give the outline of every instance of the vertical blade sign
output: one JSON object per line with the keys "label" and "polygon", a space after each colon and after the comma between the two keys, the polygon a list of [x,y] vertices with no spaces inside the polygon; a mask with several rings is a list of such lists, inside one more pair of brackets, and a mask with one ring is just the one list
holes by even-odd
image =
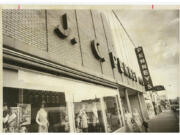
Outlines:
{"label": "vertical blade sign", "polygon": [[138,47],[136,48],[135,49],[135,50],[138,61],[140,69],[143,79],[146,91],[150,91],[153,87],[153,85],[149,71],[145,57],[143,50],[143,49],[142,47]]}

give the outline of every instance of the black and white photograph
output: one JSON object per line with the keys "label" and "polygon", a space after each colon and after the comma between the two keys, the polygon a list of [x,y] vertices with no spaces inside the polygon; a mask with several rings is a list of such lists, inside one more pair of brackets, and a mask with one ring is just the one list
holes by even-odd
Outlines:
{"label": "black and white photograph", "polygon": [[134,132],[139,133],[156,133],[179,132],[179,102],[180,98],[179,93],[179,28],[180,12],[177,7],[173,8],[164,7],[159,8],[153,5],[148,8],[118,7],[99,7],[78,9],[74,8],[41,8],[37,9],[29,8],[24,8],[19,4],[14,8],[5,8],[1,9],[2,31],[2,90],[0,97],[2,100],[2,108],[0,112],[2,118],[0,126],[0,132],[7,133],[130,133]]}

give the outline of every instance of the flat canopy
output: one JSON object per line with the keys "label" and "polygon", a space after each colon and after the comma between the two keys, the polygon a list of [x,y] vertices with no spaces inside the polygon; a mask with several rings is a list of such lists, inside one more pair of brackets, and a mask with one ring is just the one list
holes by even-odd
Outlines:
{"label": "flat canopy", "polygon": [[11,87],[24,89],[41,90],[47,91],[65,92],[66,100],[67,101],[78,102],[83,100],[87,100],[99,98],[103,97],[112,96],[118,95],[118,90],[89,83],[76,80],[74,80],[62,77],[32,72],[28,71],[20,70],[17,72],[9,70],[3,70],[3,75],[4,79],[3,83],[3,87]]}

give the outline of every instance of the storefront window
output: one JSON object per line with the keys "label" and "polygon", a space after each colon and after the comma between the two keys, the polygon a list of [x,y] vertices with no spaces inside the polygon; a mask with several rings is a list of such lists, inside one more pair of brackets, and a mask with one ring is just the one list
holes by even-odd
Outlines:
{"label": "storefront window", "polygon": [[69,132],[70,130],[69,121],[66,104],[65,99],[65,94],[62,92],[40,91],[42,90],[28,90],[3,87],[3,100],[4,104],[3,111],[3,126],[4,132]]}
{"label": "storefront window", "polygon": [[76,132],[105,132],[103,118],[102,113],[102,109],[100,104],[100,100],[96,98],[97,99],[83,100],[80,102],[74,102],[74,108],[75,118],[75,122]]}
{"label": "storefront window", "polygon": [[120,128],[121,126],[121,122],[120,124],[121,120],[120,119],[119,108],[117,104],[118,104],[117,101],[116,96],[108,96],[103,98],[105,103],[105,109],[107,120],[107,128],[108,132],[112,132]]}
{"label": "storefront window", "polygon": [[[106,96],[110,93],[103,93],[95,91],[88,95],[87,92],[77,91],[72,93],[72,101],[69,100],[67,104],[65,98],[65,93],[61,92],[57,92],[37,90],[22,89],[5,87],[3,89],[3,100],[4,104],[3,113],[3,119],[4,123],[3,124],[4,132],[70,132],[70,126],[75,128],[71,129],[75,132],[113,132],[120,128],[124,125],[118,97],[115,92],[110,96]],[[41,126],[40,121],[44,121],[44,126]],[[70,124],[69,117],[72,117],[71,124]],[[72,108],[69,105],[72,103]],[[71,108],[68,109],[68,105]]]}
{"label": "storefront window", "polygon": [[119,129],[124,126],[123,119],[123,113],[120,111],[122,110],[119,101],[118,91],[114,89],[110,89],[103,87],[98,87],[92,86],[92,89],[89,89],[89,91],[86,91],[85,86],[83,90],[77,90],[72,92],[74,105],[74,111],[75,129],[76,127],[75,132],[113,132]]}
{"label": "storefront window", "polygon": [[[121,113],[122,108],[118,97],[118,90],[116,89],[101,86],[83,82],[67,79],[61,78],[57,78],[52,76],[48,76],[40,74],[18,70],[18,72],[4,70],[3,75],[4,75],[3,88],[3,100],[4,104],[3,109],[3,126],[4,132],[113,132],[124,126],[123,119],[123,113]],[[37,82],[37,78],[42,78],[40,79]]]}

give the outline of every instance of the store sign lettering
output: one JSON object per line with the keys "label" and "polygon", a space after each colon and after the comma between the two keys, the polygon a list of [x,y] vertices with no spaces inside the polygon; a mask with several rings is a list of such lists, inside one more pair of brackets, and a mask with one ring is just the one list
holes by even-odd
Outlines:
{"label": "store sign lettering", "polygon": [[132,71],[133,70],[129,69],[129,75],[130,79],[134,79],[132,77]]}
{"label": "store sign lettering", "polygon": [[132,73],[132,80],[136,81],[136,76],[135,72],[131,71]]}
{"label": "store sign lettering", "polygon": [[[68,21],[67,14],[62,15],[62,19],[61,17],[62,23],[61,21],[62,24],[57,26],[54,30],[54,31],[58,37],[62,39],[66,39],[70,34],[71,30],[68,25]],[[72,46],[73,45],[77,43],[76,38],[72,38],[70,42],[71,42]]]}
{"label": "store sign lettering", "polygon": [[128,76],[128,73],[127,68],[124,62],[123,64],[124,69],[125,73],[124,71],[125,76]]}
{"label": "store sign lettering", "polygon": [[118,59],[120,58],[117,58],[117,64],[119,73],[122,73],[120,74],[124,73],[123,63]]}
{"label": "store sign lettering", "polygon": [[140,52],[139,57],[139,58],[143,58],[144,57]]}
{"label": "store sign lettering", "polygon": [[145,64],[145,62],[146,64],[145,59],[140,59],[140,61],[139,59],[140,63]]}
{"label": "store sign lettering", "polygon": [[138,82],[137,81],[136,73],[131,70],[130,68],[125,65],[125,63],[121,62],[119,58],[116,58],[114,54],[112,53],[114,52],[110,52],[109,55],[111,63],[111,65],[113,69],[117,67],[119,73],[122,74],[123,74],[134,81]]}
{"label": "store sign lettering", "polygon": [[133,80],[137,82],[137,79],[136,74],[137,73],[133,72]]}
{"label": "store sign lettering", "polygon": [[116,68],[117,64],[117,59],[113,53],[114,52],[110,52],[109,55],[111,63],[111,65],[113,69]]}
{"label": "store sign lettering", "polygon": [[105,58],[101,55],[98,47],[101,45],[99,44],[101,43],[97,42],[97,40],[93,40],[91,43],[91,48],[94,55],[96,59],[98,59],[100,62],[104,62],[105,60]]}
{"label": "store sign lettering", "polygon": [[138,78],[139,84],[144,85],[144,83],[142,79],[140,78]]}
{"label": "store sign lettering", "polygon": [[126,66],[126,69],[127,75],[130,79],[129,67]]}
{"label": "store sign lettering", "polygon": [[[134,72],[122,62],[121,62],[118,57],[117,59],[116,56],[112,53],[114,52],[110,52],[109,54],[111,65],[113,69],[116,68],[118,68],[118,72],[125,75],[126,76],[134,81],[138,82],[137,81],[137,80],[135,72]],[[59,38],[64,39],[65,39],[70,36],[71,32],[71,28],[70,30],[68,23],[68,19],[67,14],[63,14],[65,15],[62,15],[61,20],[61,24],[57,26],[54,30],[55,33]],[[101,46],[99,42],[95,39],[91,41],[91,49],[93,54],[95,58],[101,62],[105,62],[105,58],[100,52],[100,48]],[[70,41],[71,44],[73,45],[77,43],[77,42],[76,38],[72,38]],[[143,54],[139,54],[139,57],[142,58],[145,56]],[[141,59],[141,63],[145,62],[145,60]],[[145,74],[147,74],[146,72]]]}
{"label": "store sign lettering", "polygon": [[[153,85],[150,74],[148,68],[145,58],[144,54],[143,49],[142,47],[137,47],[139,48],[135,48],[135,50],[137,57],[140,69],[143,79],[145,87],[145,88],[148,92],[151,88],[152,90]],[[140,79],[140,83],[143,83],[141,81]]]}
{"label": "store sign lettering", "polygon": [[153,88],[151,85],[151,84],[148,83],[147,86],[149,90]]}
{"label": "store sign lettering", "polygon": [[142,65],[142,69],[144,70],[148,68],[147,67],[146,65]]}
{"label": "store sign lettering", "polygon": [[130,79],[133,79],[133,73],[132,75],[133,71],[130,69],[129,68]]}

